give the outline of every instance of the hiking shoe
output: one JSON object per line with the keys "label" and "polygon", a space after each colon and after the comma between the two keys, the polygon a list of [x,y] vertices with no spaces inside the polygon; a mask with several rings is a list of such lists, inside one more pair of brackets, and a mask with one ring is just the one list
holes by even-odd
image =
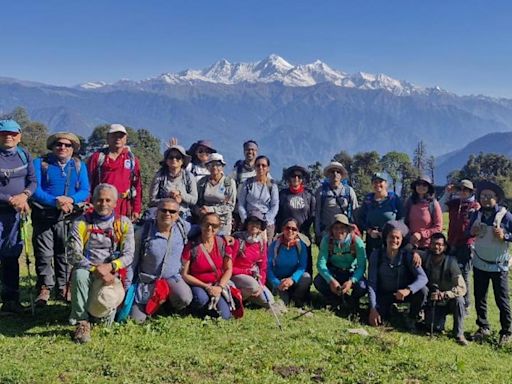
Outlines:
{"label": "hiking shoe", "polygon": [[89,342],[91,339],[91,327],[89,322],[85,320],[81,320],[83,321],[79,321],[74,333],[73,337],[73,341],[77,343],[82,344]]}
{"label": "hiking shoe", "polygon": [[3,313],[10,314],[22,314],[27,312],[29,310],[18,301],[14,300],[12,301],[8,301],[4,302],[0,311]]}
{"label": "hiking shoe", "polygon": [[46,306],[50,298],[50,294],[51,292],[49,288],[45,285],[42,285],[40,289],[39,293],[35,301],[35,305],[39,307],[41,307]]}
{"label": "hiking shoe", "polygon": [[69,303],[71,302],[71,293],[70,289],[66,288],[64,288],[60,290],[58,296],[58,300],[63,301]]}
{"label": "hiking shoe", "polygon": [[462,346],[467,346],[469,343],[465,337],[463,336],[460,336],[456,337],[456,340],[457,344],[461,345]]}
{"label": "hiking shoe", "polygon": [[508,334],[501,334],[499,338],[498,345],[499,347],[503,347],[511,343],[512,339],[512,335]]}
{"label": "hiking shoe", "polygon": [[417,330],[416,325],[416,320],[415,318],[411,318],[407,316],[406,318],[405,316],[405,329],[411,332],[415,332]]}
{"label": "hiking shoe", "polygon": [[473,341],[477,342],[481,342],[487,337],[491,335],[491,332],[489,328],[479,328],[473,335],[472,337]]}

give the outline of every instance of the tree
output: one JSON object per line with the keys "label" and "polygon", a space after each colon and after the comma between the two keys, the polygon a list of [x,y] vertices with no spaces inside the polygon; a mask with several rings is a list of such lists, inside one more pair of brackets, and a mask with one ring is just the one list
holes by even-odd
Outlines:
{"label": "tree", "polygon": [[310,179],[307,185],[307,187],[314,191],[317,189],[321,182],[323,178],[323,173],[322,164],[318,161],[313,164],[308,165],[307,168],[309,170],[310,174]]}
{"label": "tree", "polygon": [[412,166],[410,158],[408,154],[402,152],[392,151],[386,154],[382,157],[380,161],[380,165],[384,171],[388,174],[391,179],[393,190],[396,194],[398,183],[403,181],[403,174],[406,169],[406,166]]}
{"label": "tree", "polygon": [[47,153],[46,142],[48,135],[48,128],[43,124],[36,121],[31,121],[29,115],[23,107],[17,107],[11,112],[0,117],[3,119],[11,119],[16,121],[22,127],[22,136],[21,145],[25,147],[32,155],[34,157],[38,157]]}
{"label": "tree", "polygon": [[423,141],[419,141],[417,147],[414,151],[413,163],[414,167],[418,170],[420,174],[424,172],[426,168],[427,160],[427,155],[426,146]]}
{"label": "tree", "polygon": [[370,152],[361,152],[356,154],[353,159],[352,170],[352,186],[358,195],[358,199],[362,199],[367,192],[371,191],[372,187],[371,180],[372,175],[380,170],[380,155],[375,150]]}
{"label": "tree", "polygon": [[433,156],[429,156],[426,162],[426,172],[430,177],[432,181],[433,184],[435,184],[435,157]]}

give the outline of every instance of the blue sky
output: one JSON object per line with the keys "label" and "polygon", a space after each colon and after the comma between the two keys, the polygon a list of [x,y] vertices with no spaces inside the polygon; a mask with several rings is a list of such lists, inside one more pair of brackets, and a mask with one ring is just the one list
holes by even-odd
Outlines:
{"label": "blue sky", "polygon": [[188,68],[201,69],[222,58],[235,62],[254,62],[275,52],[293,64],[304,64],[320,59],[333,67],[350,73],[360,71],[383,73],[424,86],[436,85],[459,94],[480,94],[512,98],[512,2],[500,1],[445,0],[418,1],[341,1],[284,1],[274,0],[234,1],[214,0],[206,1],[139,0],[110,1],[106,0],[70,1],[60,0],[30,1],[26,0],[8,1],[1,0],[0,45],[3,53],[0,63],[0,75],[60,85],[72,85],[87,81],[101,80],[111,82],[122,78],[141,79]]}

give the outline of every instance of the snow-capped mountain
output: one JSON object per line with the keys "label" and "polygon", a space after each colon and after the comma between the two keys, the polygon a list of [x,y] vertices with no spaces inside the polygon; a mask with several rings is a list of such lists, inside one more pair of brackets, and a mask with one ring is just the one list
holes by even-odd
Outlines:
{"label": "snow-capped mountain", "polygon": [[340,87],[352,88],[368,90],[385,90],[397,95],[425,94],[434,91],[440,92],[439,88],[423,88],[405,81],[400,81],[383,74],[373,74],[361,72],[353,74],[348,74],[340,70],[336,70],[319,60],[307,65],[294,65],[277,55],[273,54],[256,63],[230,63],[225,58],[202,70],[188,69],[178,73],[164,73],[154,78],[138,81],[123,80],[112,84],[107,84],[103,82],[89,82],[78,86],[83,89],[94,89],[105,88],[109,90],[117,88],[125,89],[134,88],[141,90],[147,90],[181,84],[192,84],[202,82],[231,85],[245,82],[252,83],[266,83],[279,82],[286,86],[293,87],[306,87],[324,83],[330,83]]}

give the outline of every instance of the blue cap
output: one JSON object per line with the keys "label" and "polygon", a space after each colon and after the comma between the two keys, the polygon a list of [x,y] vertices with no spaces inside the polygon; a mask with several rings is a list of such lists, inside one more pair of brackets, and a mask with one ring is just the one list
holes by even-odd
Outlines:
{"label": "blue cap", "polygon": [[16,121],[8,119],[10,120],[0,120],[0,131],[8,132],[21,133],[21,127]]}

